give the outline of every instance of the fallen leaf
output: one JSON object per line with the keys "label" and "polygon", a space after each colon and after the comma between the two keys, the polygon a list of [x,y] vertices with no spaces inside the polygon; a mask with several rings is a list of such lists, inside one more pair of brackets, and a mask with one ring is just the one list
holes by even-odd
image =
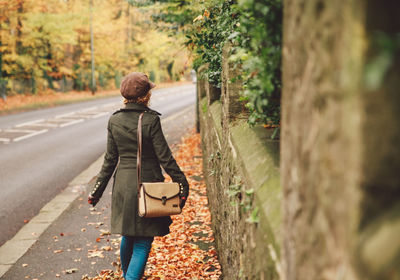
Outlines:
{"label": "fallen leaf", "polygon": [[110,246],[105,246],[101,247],[101,250],[106,251],[111,251],[112,249],[112,247]]}
{"label": "fallen leaf", "polygon": [[107,235],[111,235],[111,232],[107,230],[101,229],[100,230],[101,234],[99,235],[103,236]]}
{"label": "fallen leaf", "polygon": [[[184,171],[191,187],[191,193],[188,199],[181,215],[172,216],[173,222],[170,227],[171,233],[165,236],[155,238],[152,247],[146,267],[145,278],[149,280],[202,279],[219,280],[221,275],[221,267],[218,261],[217,252],[213,245],[214,239],[211,227],[211,215],[207,205],[208,202],[202,167],[202,160],[200,145],[200,135],[194,133],[188,137],[185,137],[181,143],[174,149],[174,156],[182,170]],[[116,271],[110,270],[103,270],[94,277],[84,276],[81,280],[112,280],[121,279],[122,273],[119,262],[115,262]],[[111,248],[115,248],[115,258],[118,259],[119,253],[119,246],[121,238],[111,239]],[[89,257],[99,257],[101,252],[97,250],[89,250]],[[101,236],[108,235],[108,231],[103,230]],[[102,246],[100,250],[104,250],[106,246]],[[198,244],[202,244],[201,249]],[[99,242],[100,238],[95,240]]]}
{"label": "fallen leaf", "polygon": [[72,269],[67,269],[65,270],[66,274],[71,274],[76,272],[79,270],[76,268],[70,268]]}
{"label": "fallen leaf", "polygon": [[88,253],[88,258],[93,258],[95,257],[104,258],[103,252],[98,250],[89,250]]}

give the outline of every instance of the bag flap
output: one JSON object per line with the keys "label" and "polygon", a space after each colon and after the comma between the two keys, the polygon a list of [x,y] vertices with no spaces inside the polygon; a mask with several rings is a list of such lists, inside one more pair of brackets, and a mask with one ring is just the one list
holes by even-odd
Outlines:
{"label": "bag flap", "polygon": [[144,187],[144,192],[149,196],[153,198],[160,199],[161,201],[162,197],[166,197],[166,199],[169,199],[179,195],[180,189],[180,187],[178,183],[171,182],[171,183],[160,182],[157,182],[153,183],[142,183],[143,189]]}

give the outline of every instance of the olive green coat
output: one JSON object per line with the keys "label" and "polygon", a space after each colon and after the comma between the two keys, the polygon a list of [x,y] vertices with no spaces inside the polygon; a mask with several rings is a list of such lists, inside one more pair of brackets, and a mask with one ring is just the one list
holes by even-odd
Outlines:
{"label": "olive green coat", "polygon": [[111,229],[112,233],[130,236],[162,236],[169,233],[170,217],[152,218],[143,218],[138,216],[137,201],[137,174],[136,166],[137,144],[137,126],[140,113],[145,112],[142,121],[142,133],[143,137],[142,152],[142,166],[141,181],[146,182],[159,182],[164,180],[160,166],[161,165],[174,181],[184,184],[184,197],[188,196],[188,182],[174,159],[163,134],[159,116],[160,114],[143,105],[128,103],[124,108],[114,113],[109,119],[108,130],[107,151],[105,155],[104,162],[95,185],[91,193],[96,199],[101,197],[116,167],[112,192],[111,223]]}

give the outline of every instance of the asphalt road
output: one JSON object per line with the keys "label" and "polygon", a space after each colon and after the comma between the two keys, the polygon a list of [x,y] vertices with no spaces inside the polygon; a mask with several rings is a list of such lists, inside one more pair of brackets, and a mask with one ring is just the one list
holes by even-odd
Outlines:
{"label": "asphalt road", "polygon": [[[38,239],[29,249],[1,278],[2,280],[31,279],[50,280],[59,279],[63,280],[80,279],[86,274],[94,276],[104,269],[113,269],[112,263],[117,260],[119,249],[118,243],[115,242],[119,235],[105,235],[102,233],[110,231],[111,204],[113,179],[111,179],[101,199],[95,208],[90,207],[86,200],[87,196],[95,182],[94,178],[88,183],[83,186],[87,188],[78,187],[79,195],[59,217],[43,232]],[[177,114],[162,119],[162,127],[167,140],[174,153],[177,149],[182,137],[193,131],[195,120],[195,107],[193,104]],[[19,242],[12,248],[19,252],[18,246],[25,246]],[[67,274],[66,270],[74,268],[75,273]],[[205,250],[205,243],[195,242]],[[216,246],[208,242],[206,246]],[[26,234],[30,234],[29,230],[24,229]],[[33,226],[30,233],[35,232]],[[195,190],[190,192],[193,196]],[[63,195],[69,195],[68,191]],[[101,255],[94,256],[93,253]]]}
{"label": "asphalt road", "polygon": [[[106,126],[111,113],[122,106],[122,100],[119,96],[63,106],[0,117],[0,230],[0,245],[12,237],[24,224],[24,220],[28,220],[35,216],[42,207],[62,190],[66,187],[69,182],[105,152],[106,144]],[[163,114],[161,118],[167,118],[171,119],[180,114],[186,109],[193,106],[195,102],[195,85],[185,85],[166,89],[154,90],[150,107]]]}

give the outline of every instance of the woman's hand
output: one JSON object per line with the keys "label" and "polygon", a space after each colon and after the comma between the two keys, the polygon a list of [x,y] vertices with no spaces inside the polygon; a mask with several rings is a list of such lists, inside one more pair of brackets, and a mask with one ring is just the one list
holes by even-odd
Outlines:
{"label": "woman's hand", "polygon": [[180,187],[180,192],[179,197],[180,195],[180,208],[183,209],[183,206],[184,208],[188,196],[189,188],[187,184],[179,183]]}
{"label": "woman's hand", "polygon": [[96,198],[89,194],[88,199],[88,203],[91,204],[94,208],[96,204],[97,204],[99,200],[99,198]]}
{"label": "woman's hand", "polygon": [[182,210],[185,205],[187,198],[185,197],[180,197],[180,207]]}

